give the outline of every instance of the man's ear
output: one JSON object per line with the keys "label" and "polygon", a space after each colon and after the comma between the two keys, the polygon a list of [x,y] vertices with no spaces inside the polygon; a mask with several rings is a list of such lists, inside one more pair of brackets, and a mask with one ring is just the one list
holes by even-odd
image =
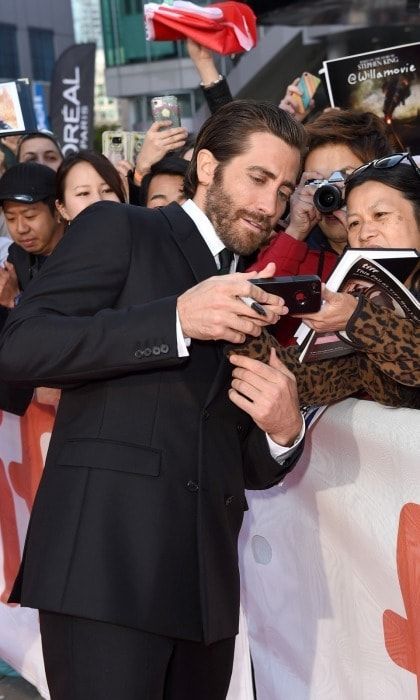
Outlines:
{"label": "man's ear", "polygon": [[201,149],[197,155],[197,175],[198,183],[206,187],[212,184],[214,175],[218,162],[210,151],[206,149]]}

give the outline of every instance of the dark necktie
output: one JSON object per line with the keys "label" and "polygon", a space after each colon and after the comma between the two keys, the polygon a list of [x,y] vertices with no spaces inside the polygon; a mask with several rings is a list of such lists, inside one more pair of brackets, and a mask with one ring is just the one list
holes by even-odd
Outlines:
{"label": "dark necktie", "polygon": [[219,268],[218,274],[221,275],[229,274],[231,265],[233,258],[233,252],[225,248],[219,253],[220,270]]}

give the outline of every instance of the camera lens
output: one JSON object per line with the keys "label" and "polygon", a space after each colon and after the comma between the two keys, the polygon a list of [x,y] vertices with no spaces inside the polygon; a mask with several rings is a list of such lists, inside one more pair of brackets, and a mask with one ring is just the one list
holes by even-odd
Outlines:
{"label": "camera lens", "polygon": [[329,213],[341,208],[343,204],[342,193],[340,188],[331,184],[326,184],[320,186],[316,191],[314,195],[314,205],[321,213]]}
{"label": "camera lens", "polygon": [[295,299],[298,305],[300,306],[304,306],[306,301],[306,294],[303,292],[305,291],[299,291],[295,293]]}

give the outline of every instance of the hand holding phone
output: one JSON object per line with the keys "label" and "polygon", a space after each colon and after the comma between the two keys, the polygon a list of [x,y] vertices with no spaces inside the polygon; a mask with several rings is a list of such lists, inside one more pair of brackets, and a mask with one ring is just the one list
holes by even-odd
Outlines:
{"label": "hand holding phone", "polygon": [[115,166],[122,160],[129,160],[127,132],[121,131],[104,131],[102,134],[102,152],[110,161]]}
{"label": "hand holding phone", "polygon": [[304,72],[298,80],[288,88],[287,100],[291,102],[293,107],[298,114],[303,115],[310,109],[311,101],[321,81],[318,77],[308,72]]}
{"label": "hand holding phone", "polygon": [[[163,96],[153,97],[151,101],[151,107],[153,119],[156,122],[169,120],[172,122],[171,127],[180,127],[181,125],[179,104],[176,96],[172,95]],[[170,127],[162,127],[166,129]]]}

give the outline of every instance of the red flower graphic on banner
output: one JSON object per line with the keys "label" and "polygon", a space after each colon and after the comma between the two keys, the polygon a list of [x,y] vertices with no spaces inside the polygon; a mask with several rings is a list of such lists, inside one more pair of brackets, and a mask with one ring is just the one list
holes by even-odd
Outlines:
{"label": "red flower graphic on banner", "polygon": [[[0,497],[1,501],[0,518],[0,530],[3,552],[3,566],[5,582],[4,590],[0,594],[0,601],[6,603],[19,567],[21,556],[17,517],[15,506],[14,493],[21,497],[25,502],[30,513],[42,472],[44,463],[41,448],[41,441],[42,435],[51,433],[55,416],[55,410],[52,406],[42,405],[33,401],[26,413],[20,420],[20,431],[22,454],[22,462],[11,462],[7,466],[0,458]],[[0,424],[3,419],[3,412],[0,410]]]}
{"label": "red flower graphic on banner", "polygon": [[388,654],[397,665],[417,675],[418,695],[420,699],[420,505],[408,502],[401,510],[398,535],[397,550],[397,563],[398,575],[406,613],[406,619],[391,610],[385,610],[383,617],[385,643]]}

